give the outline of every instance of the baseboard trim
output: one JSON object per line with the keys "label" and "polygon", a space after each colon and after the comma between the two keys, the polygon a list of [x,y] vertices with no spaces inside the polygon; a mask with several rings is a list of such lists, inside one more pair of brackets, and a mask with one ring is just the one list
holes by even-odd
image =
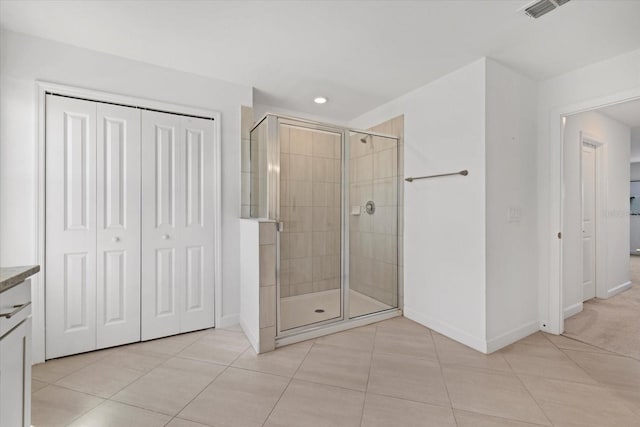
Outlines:
{"label": "baseboard trim", "polygon": [[251,329],[247,327],[245,323],[241,318],[239,323],[241,328],[245,334],[251,345],[256,352],[257,353],[259,353],[259,339],[251,333]]}
{"label": "baseboard trim", "polygon": [[405,305],[404,310],[404,316],[445,336],[483,353],[487,353],[487,344],[484,340],[476,338],[457,328],[440,321],[431,318]]}
{"label": "baseboard trim", "polygon": [[566,319],[579,313],[583,310],[583,302],[579,302],[563,309],[563,311],[564,319]]}
{"label": "baseboard trim", "polygon": [[631,281],[628,281],[608,290],[607,293],[607,298],[610,298],[630,288],[632,283]]}
{"label": "baseboard trim", "polygon": [[539,329],[539,323],[536,319],[535,321],[530,322],[513,329],[497,337],[487,341],[487,353],[491,353],[505,347],[538,331]]}
{"label": "baseboard trim", "polygon": [[215,327],[219,328],[223,328],[230,327],[236,325],[240,323],[240,315],[240,313],[233,314],[222,316],[219,320],[215,326]]}

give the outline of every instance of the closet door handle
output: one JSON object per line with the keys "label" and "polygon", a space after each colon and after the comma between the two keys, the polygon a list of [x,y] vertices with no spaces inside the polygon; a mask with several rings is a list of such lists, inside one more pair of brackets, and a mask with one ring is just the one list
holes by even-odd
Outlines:
{"label": "closet door handle", "polygon": [[163,234],[165,235],[162,235],[162,239],[165,240],[167,240],[171,237],[167,234]]}
{"label": "closet door handle", "polygon": [[114,237],[112,238],[113,242],[119,242],[120,240],[120,238],[118,237]]}

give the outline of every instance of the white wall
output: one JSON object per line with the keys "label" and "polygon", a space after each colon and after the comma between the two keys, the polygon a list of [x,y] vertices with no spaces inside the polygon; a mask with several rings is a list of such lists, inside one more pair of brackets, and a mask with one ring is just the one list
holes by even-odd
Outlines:
{"label": "white wall", "polygon": [[223,315],[229,321],[237,320],[239,309],[239,254],[240,164],[240,105],[252,105],[252,93],[251,88],[189,74],[15,33],[2,31],[0,40],[0,265],[35,264],[36,218],[35,206],[36,172],[36,91],[35,80],[39,80],[219,111],[222,116],[222,267],[223,294],[222,299]]}
{"label": "white wall", "polygon": [[631,128],[631,139],[630,158],[632,162],[640,162],[640,127]]}
{"label": "white wall", "polygon": [[487,278],[487,337],[489,352],[538,330],[537,283],[538,253],[537,249],[536,150],[536,117],[537,85],[531,80],[488,58],[486,78],[486,198],[487,225],[486,236]]}
{"label": "white wall", "polygon": [[640,163],[631,163],[630,166],[630,180],[633,181],[640,181]]}
{"label": "white wall", "polygon": [[563,274],[563,304],[565,311],[583,302],[582,287],[582,244],[581,175],[581,131],[601,142],[607,146],[598,149],[606,149],[606,179],[607,185],[604,210],[602,219],[607,241],[607,254],[597,253],[598,258],[606,257],[605,289],[611,289],[630,281],[628,252],[629,246],[629,168],[630,128],[596,111],[589,111],[567,117],[564,132],[564,181]]}
{"label": "white wall", "polygon": [[560,231],[559,218],[560,187],[557,181],[561,161],[560,150],[560,118],[555,116],[558,110],[583,106],[590,103],[623,98],[630,92],[640,89],[640,50],[639,50],[588,66],[539,83],[538,110],[538,179],[539,248],[540,252],[539,265],[539,316],[543,329],[558,332],[560,307],[553,302],[559,291],[555,288],[559,275],[550,262],[552,258],[560,260],[560,243],[555,235]]}
{"label": "white wall", "polygon": [[405,176],[417,176],[469,169],[468,177],[456,176],[404,184],[405,197],[404,210],[405,231],[404,242],[404,314],[408,317],[477,349],[486,351],[485,291],[485,60],[482,59],[363,115],[350,122],[350,126],[365,129],[401,114],[405,115]]}

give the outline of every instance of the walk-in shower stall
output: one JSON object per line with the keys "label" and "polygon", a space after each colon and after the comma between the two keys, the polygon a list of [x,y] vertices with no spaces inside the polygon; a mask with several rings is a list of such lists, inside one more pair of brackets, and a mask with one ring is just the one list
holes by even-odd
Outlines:
{"label": "walk-in shower stall", "polygon": [[288,117],[267,114],[250,132],[250,217],[276,221],[277,227],[276,250],[276,341],[286,342],[288,338],[338,325],[356,325],[399,314],[398,226],[400,181],[398,163],[398,137],[345,128]]}

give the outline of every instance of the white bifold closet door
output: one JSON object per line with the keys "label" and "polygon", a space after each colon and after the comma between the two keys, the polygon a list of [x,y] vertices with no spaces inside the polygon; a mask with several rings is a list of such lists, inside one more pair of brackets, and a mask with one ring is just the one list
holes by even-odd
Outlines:
{"label": "white bifold closet door", "polygon": [[214,125],[211,120],[143,110],[142,118],[142,340],[150,339],[214,326],[214,213],[213,196]]}
{"label": "white bifold closet door", "polygon": [[137,341],[140,338],[140,111],[133,108],[105,104],[51,95],[47,95],[46,106],[46,359]]}

